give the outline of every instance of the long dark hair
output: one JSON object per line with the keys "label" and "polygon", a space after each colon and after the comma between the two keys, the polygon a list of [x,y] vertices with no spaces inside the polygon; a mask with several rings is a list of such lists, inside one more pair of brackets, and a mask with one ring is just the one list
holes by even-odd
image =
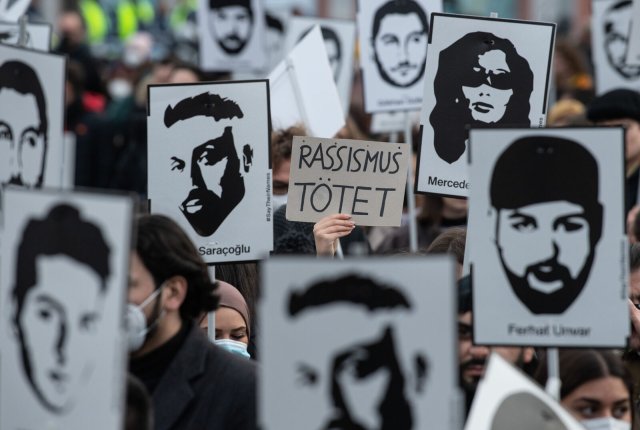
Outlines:
{"label": "long dark hair", "polygon": [[512,77],[512,86],[513,92],[504,115],[496,124],[521,125],[526,126],[530,125],[529,113],[530,109],[529,99],[533,88],[533,74],[527,60],[519,55],[512,42],[487,32],[475,32],[467,34],[440,52],[438,69],[434,82],[434,90],[436,104],[429,118],[434,130],[434,143],[435,149],[440,158],[449,163],[457,161],[466,149],[465,141],[468,136],[467,125],[486,126],[486,124],[473,119],[468,108],[468,101],[463,93],[462,88],[473,68],[477,66],[478,56],[490,51],[497,50],[504,52]]}

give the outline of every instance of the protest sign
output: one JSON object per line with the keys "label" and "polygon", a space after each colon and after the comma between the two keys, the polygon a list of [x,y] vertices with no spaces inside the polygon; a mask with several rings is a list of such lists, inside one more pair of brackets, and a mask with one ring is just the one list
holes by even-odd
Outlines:
{"label": "protest sign", "polygon": [[273,247],[271,188],[269,105],[269,94],[267,80],[177,85],[155,85],[149,87],[148,146],[148,184],[151,212],[169,216],[184,228],[207,263],[262,259]]}
{"label": "protest sign", "polygon": [[640,1],[636,0],[633,0],[633,7],[631,21],[631,28],[629,34],[629,44],[627,50],[626,63],[640,66]]}
{"label": "protest sign", "polygon": [[237,72],[261,70],[267,66],[264,10],[262,0],[199,0],[197,14],[200,48],[200,66],[203,70],[214,71],[232,71]]}
{"label": "protest sign", "polygon": [[345,125],[345,118],[327,55],[317,55],[326,52],[320,28],[314,27],[286,56],[284,60],[273,70],[269,76],[271,96],[271,116],[274,129],[285,129],[294,125],[301,124],[305,126],[307,134],[320,137],[331,138]]}
{"label": "protest sign", "polygon": [[276,258],[268,260],[261,268],[263,292],[260,310],[262,382],[259,386],[259,427],[266,429],[318,429],[322,428],[367,429],[453,429],[460,428],[455,338],[454,262],[449,256],[420,257],[320,260],[314,258]]}
{"label": "protest sign", "polygon": [[354,222],[359,225],[384,226],[400,226],[409,159],[409,147],[405,144],[392,144],[381,142],[315,138],[295,136],[293,142],[286,219],[294,221],[315,222],[330,214],[343,213],[351,214]]}
{"label": "protest sign", "polygon": [[0,365],[0,428],[8,430],[58,428],[87,428],[109,430],[122,427],[124,410],[126,360],[128,355],[123,323],[129,275],[129,253],[131,248],[133,200],[124,196],[44,191],[10,187],[3,192],[3,212],[2,253],[0,275],[0,301],[2,308],[0,347],[2,354]]}
{"label": "protest sign", "polygon": [[16,22],[26,13],[29,6],[32,0],[0,0],[0,20],[10,22]]}
{"label": "protest sign", "polygon": [[640,62],[627,62],[627,53],[633,53],[637,40],[631,39],[632,23],[632,16],[633,4],[631,0],[592,0],[591,43],[594,68],[596,93],[601,94],[617,88],[628,88],[638,91],[640,90]]}
{"label": "protest sign", "polygon": [[[26,44],[22,47],[48,52],[51,47],[51,38],[52,28],[50,24],[46,23],[26,23]],[[0,22],[0,44],[17,45],[19,40],[19,24],[8,22]]]}
{"label": "protest sign", "polygon": [[287,51],[285,49],[285,41],[288,23],[290,16],[289,12],[277,12],[267,10],[265,14],[266,26],[266,47],[268,63],[267,69],[269,72],[283,59],[284,55]]}
{"label": "protest sign", "polygon": [[421,137],[416,186],[418,192],[464,197],[468,195],[470,185],[468,177],[466,154],[469,127],[514,126],[541,127],[545,124],[552,52],[555,32],[555,24],[457,15],[433,14],[427,61],[421,127]]}
{"label": "protest sign", "polygon": [[543,429],[564,430],[581,430],[585,428],[540,387],[506,361],[497,353],[491,355],[487,369],[476,393],[465,428],[467,430],[539,430]]}
{"label": "protest sign", "polygon": [[39,188],[43,186],[60,187],[62,178],[63,148],[63,126],[65,83],[65,57],[6,45],[0,45],[0,142],[0,185],[11,183],[32,188]]}
{"label": "protest sign", "polygon": [[285,46],[288,53],[316,24],[320,27],[333,77],[336,84],[344,112],[348,113],[350,107],[351,89],[353,77],[353,62],[355,39],[355,23],[351,21],[324,19],[305,17],[293,17],[290,21]]}
{"label": "protest sign", "polygon": [[365,111],[370,113],[377,112],[415,110],[421,108],[425,71],[425,63],[429,33],[429,17],[432,12],[442,12],[442,0],[358,0],[357,7],[358,36],[360,45],[360,58],[364,90]]}
{"label": "protest sign", "polygon": [[628,269],[627,260],[628,247],[624,222],[624,130],[618,127],[597,128],[472,130],[470,176],[474,184],[469,199],[470,213],[467,244],[473,287],[474,340],[477,344],[579,347],[624,347],[629,331],[627,288]]}

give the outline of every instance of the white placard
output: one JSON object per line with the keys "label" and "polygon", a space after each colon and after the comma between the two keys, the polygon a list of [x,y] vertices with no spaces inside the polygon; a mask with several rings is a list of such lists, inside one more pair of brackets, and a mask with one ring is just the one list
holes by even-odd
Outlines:
{"label": "white placard", "polygon": [[579,347],[624,347],[629,331],[627,288],[628,269],[627,260],[628,247],[624,222],[624,133],[622,128],[599,128],[471,130],[470,178],[474,185],[469,199],[470,213],[467,243],[473,287],[474,339],[477,344]]}
{"label": "white placard", "polygon": [[631,28],[629,34],[629,43],[627,51],[626,64],[633,64],[640,67],[640,1],[636,0],[633,0],[633,6],[631,22]]}
{"label": "white placard", "polygon": [[65,70],[65,57],[6,45],[0,45],[0,184],[13,183],[35,188],[44,186],[53,187],[60,187],[63,158],[63,129]]}
{"label": "white placard", "polygon": [[269,76],[271,95],[271,118],[274,129],[285,129],[294,125],[304,124],[308,135],[326,138],[332,138],[345,125],[345,118],[327,55],[318,55],[326,52],[320,28],[316,26],[287,54],[285,59],[273,70]]}
{"label": "white placard", "polygon": [[200,66],[203,70],[212,71],[227,71],[240,72],[262,70],[267,66],[264,10],[262,0],[199,0],[197,13],[200,47]]}
{"label": "white placard", "polygon": [[357,24],[360,47],[360,61],[362,70],[364,90],[365,111],[370,113],[375,112],[401,111],[421,109],[423,101],[425,66],[429,33],[429,17],[432,12],[442,12],[442,0],[358,0]]}
{"label": "white placard", "polygon": [[349,112],[353,74],[353,60],[355,40],[355,22],[344,20],[337,20],[303,17],[292,17],[289,23],[285,45],[287,53],[316,25],[320,26],[321,31],[333,76],[337,87],[345,114]]}
{"label": "white placard", "polygon": [[640,91],[640,64],[631,64],[626,61],[630,43],[630,36],[632,13],[632,0],[592,0],[592,19],[591,24],[592,46],[592,53],[594,68],[596,93],[601,94],[617,88],[624,87]]}
{"label": "white placard", "polygon": [[86,428],[110,430],[121,427],[123,420],[127,350],[123,322],[128,283],[133,211],[133,199],[124,196],[27,190],[23,188],[9,187],[3,193],[3,226],[0,289],[1,318],[0,323],[0,349],[2,353],[0,364],[0,428],[8,430],[29,429],[59,429]]}
{"label": "white placard", "polygon": [[466,197],[470,188],[466,160],[468,127],[523,126],[542,127],[545,123],[555,29],[555,24],[457,15],[434,14],[427,58],[426,75],[421,123],[422,137],[419,154],[416,191],[444,195]]}
{"label": "white placard", "polygon": [[[51,47],[51,38],[52,28],[50,24],[46,23],[27,23],[26,28],[27,38],[25,48],[34,49],[48,52]],[[15,23],[4,22],[0,22],[0,43],[11,45],[17,45],[19,37],[19,25]]]}
{"label": "white placard", "polygon": [[540,430],[544,429],[563,430],[584,430],[583,426],[541,388],[502,358],[495,352],[491,357],[484,377],[479,386],[464,430]]}
{"label": "white placard", "polygon": [[291,221],[316,222],[329,214],[344,213],[351,214],[353,222],[362,226],[400,226],[410,152],[407,144],[390,144],[385,142],[363,141],[340,139],[323,139],[295,136],[293,142],[286,218]]}
{"label": "white placard", "polygon": [[404,112],[382,112],[373,114],[370,127],[370,131],[373,133],[384,133],[403,132],[406,127],[406,116],[409,115],[409,119],[411,122],[412,126],[419,123],[420,119],[420,110]]}
{"label": "white placard", "polygon": [[25,14],[32,0],[0,0],[0,20],[4,21],[13,22],[17,22],[19,18]]}
{"label": "white placard", "polygon": [[163,214],[173,219],[185,229],[207,263],[254,260],[263,258],[273,247],[269,129],[269,93],[267,80],[258,81],[209,83],[184,85],[156,85],[149,88],[148,147],[148,189],[152,213]]}
{"label": "white placard", "polygon": [[429,258],[404,256],[400,258],[378,258],[361,260],[269,259],[261,269],[263,293],[260,309],[262,382],[259,386],[259,427],[265,429],[373,428],[424,429],[458,429],[459,425],[455,332],[454,261],[445,255]]}

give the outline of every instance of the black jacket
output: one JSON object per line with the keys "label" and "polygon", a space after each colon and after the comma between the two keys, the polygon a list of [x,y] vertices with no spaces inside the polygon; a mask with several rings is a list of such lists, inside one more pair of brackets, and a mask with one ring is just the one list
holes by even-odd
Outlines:
{"label": "black jacket", "polygon": [[256,420],[256,365],[251,361],[231,354],[217,347],[210,342],[198,326],[194,324],[182,346],[163,375],[152,396],[154,412],[154,430],[160,430],[257,429]]}

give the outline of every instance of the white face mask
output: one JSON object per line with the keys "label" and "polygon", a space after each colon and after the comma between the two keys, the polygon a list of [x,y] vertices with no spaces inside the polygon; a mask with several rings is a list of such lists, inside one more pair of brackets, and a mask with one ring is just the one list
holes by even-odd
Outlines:
{"label": "white face mask", "polygon": [[133,88],[130,82],[125,79],[117,78],[112,80],[108,83],[107,88],[109,95],[114,99],[121,99],[127,97],[132,94]]}
{"label": "white face mask", "polygon": [[155,321],[148,327],[146,318],[144,314],[143,309],[155,299],[161,292],[165,284],[163,284],[145,299],[140,305],[136,305],[129,303],[127,305],[127,311],[125,319],[125,324],[127,335],[129,352],[134,352],[141,348],[146,338],[147,333],[155,327],[164,314],[164,309]]}
{"label": "white face mask", "polygon": [[627,422],[616,419],[609,417],[601,418],[580,421],[583,426],[588,430],[631,430],[631,424]]}
{"label": "white face mask", "polygon": [[287,202],[288,195],[286,194],[282,195],[273,195],[272,198],[273,210],[274,212],[279,208],[284,205],[288,203]]}
{"label": "white face mask", "polygon": [[246,358],[250,358],[250,355],[247,350],[247,346],[245,343],[229,339],[215,339],[213,343],[229,352],[242,356]]}

